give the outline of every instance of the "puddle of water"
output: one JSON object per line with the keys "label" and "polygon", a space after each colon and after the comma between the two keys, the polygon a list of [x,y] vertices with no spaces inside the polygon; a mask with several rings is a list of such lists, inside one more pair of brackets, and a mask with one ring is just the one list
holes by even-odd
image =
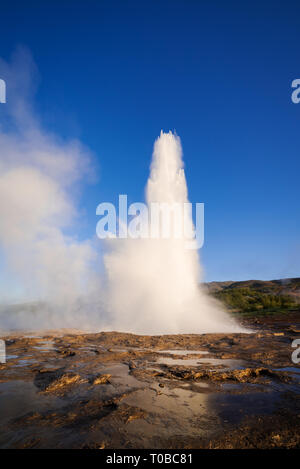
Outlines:
{"label": "puddle of water", "polygon": [[[298,388],[300,380],[300,368],[294,367],[283,367],[281,368],[275,368],[272,370],[277,371],[281,371],[288,372],[290,377],[295,381],[297,382],[297,385],[294,384],[296,383],[290,383],[286,385],[285,386],[289,389],[295,392],[299,393],[299,388]],[[278,384],[279,386],[281,385],[279,384]]]}
{"label": "puddle of water", "polygon": [[169,354],[176,355],[181,355],[183,356],[197,354],[206,354],[210,353],[207,351],[203,351],[199,350],[200,351],[194,351],[179,349],[172,349],[168,350],[154,350],[155,353]]}
{"label": "puddle of water", "polygon": [[242,384],[240,383],[222,383],[222,389],[225,390],[229,391],[234,390],[240,390],[242,386]]}
{"label": "puddle of water", "polygon": [[56,360],[54,363],[50,363],[49,361],[45,362],[40,362],[39,365],[41,369],[45,369],[54,370],[58,369],[58,366]]}
{"label": "puddle of water", "polygon": [[109,351],[112,352],[124,353],[125,352],[130,351],[129,347],[128,349],[122,348],[109,348]]}
{"label": "puddle of water", "polygon": [[34,349],[39,350],[44,353],[54,349],[54,346],[53,341],[49,340],[42,340],[38,343],[41,345],[37,345],[33,346]]}
{"label": "puddle of water", "polygon": [[266,415],[273,412],[278,404],[279,396],[277,392],[269,392],[265,393],[261,392],[252,392],[254,393],[238,394],[233,394],[221,393],[211,396],[213,400],[212,402],[217,410],[220,417],[225,421],[232,423],[237,423],[241,421],[241,419],[248,415]]}
{"label": "puddle of water", "polygon": [[199,412],[206,402],[207,398],[205,394],[194,393],[189,390],[178,388],[171,390],[167,388],[161,388],[156,386],[160,393],[158,394],[150,389],[145,389],[136,391],[123,400],[126,404],[138,407],[151,413],[157,413],[170,416],[175,415],[190,419],[195,412]]}
{"label": "puddle of water", "polygon": [[143,352],[158,353],[160,354],[177,355],[185,356],[190,355],[201,355],[210,353],[207,351],[203,351],[199,350],[200,351],[181,349],[156,350],[149,348],[141,348],[135,347],[121,348],[117,347],[119,348],[112,348],[109,350],[113,352],[124,353],[134,351]]}
{"label": "puddle of water", "polygon": [[79,347],[79,350],[83,352],[87,352],[87,353],[89,352],[93,352],[97,349],[86,346],[82,346],[84,347]]}
{"label": "puddle of water", "polygon": [[209,388],[209,384],[204,382],[194,382],[192,383],[184,383],[180,385],[180,387],[185,388],[190,388],[191,386],[197,388],[197,387],[202,388]]}
{"label": "puddle of water", "polygon": [[56,409],[66,404],[59,398],[52,396],[47,396],[38,394],[37,389],[32,382],[26,382],[18,380],[14,380],[8,382],[0,383],[0,448],[5,448],[10,447],[14,440],[18,438],[18,432],[13,429],[9,431],[9,422],[14,421],[14,419],[24,416],[30,412],[41,412],[49,410],[51,407]]}
{"label": "puddle of water", "polygon": [[20,380],[12,380],[4,383],[0,383],[0,392],[1,390],[0,399],[1,404],[0,411],[0,421],[1,425],[6,423],[8,420],[23,416],[24,415],[31,411],[36,411],[38,406],[40,410],[48,410],[50,402],[55,402],[56,406],[59,403],[60,399],[52,396],[40,395],[37,388],[33,383]]}
{"label": "puddle of water", "polygon": [[113,385],[129,387],[130,388],[136,388],[144,385],[129,373],[129,366],[125,364],[117,364],[113,364],[106,367],[101,370],[101,374],[112,374],[110,381]]}
{"label": "puddle of water", "polygon": [[16,367],[21,367],[30,365],[35,362],[38,360],[36,360],[32,358],[33,359],[23,359],[19,360],[17,364],[13,365]]}
{"label": "puddle of water", "polygon": [[298,374],[300,373],[300,368],[296,367],[284,367],[280,368],[276,368],[273,370],[278,371],[285,371],[293,373]]}
{"label": "puddle of water", "polygon": [[154,371],[155,372],[162,373],[162,370],[159,368],[151,367],[147,367],[147,370]]}
{"label": "puddle of water", "polygon": [[107,352],[107,349],[103,348],[105,347],[97,346],[83,346],[78,348],[80,349],[78,350],[85,352],[90,353],[88,352],[96,353],[103,352]]}
{"label": "puddle of water", "polygon": [[121,348],[117,347],[119,348],[110,348],[109,351],[112,352],[122,353],[135,352],[154,352],[154,350],[150,349],[141,348],[135,347]]}
{"label": "puddle of water", "polygon": [[141,432],[151,439],[155,435],[160,435],[161,438],[165,438],[177,436],[192,436],[208,434],[210,430],[207,425],[208,419],[213,426],[215,421],[214,412],[210,407],[208,394],[193,392],[187,389],[177,388],[171,390],[167,388],[161,388],[156,386],[157,389],[145,389],[136,391],[131,394],[122,401],[126,404],[144,410],[147,414],[146,420],[134,420],[127,425],[127,431],[135,435]]}
{"label": "puddle of water", "polygon": [[245,368],[246,364],[243,360],[227,359],[204,358],[190,359],[185,359],[184,357],[180,358],[166,357],[160,357],[155,362],[156,364],[171,365],[171,366],[178,365],[189,366],[193,367],[200,366],[206,364],[214,366],[223,365],[225,370],[237,369],[241,369]]}
{"label": "puddle of water", "polygon": [[158,358],[155,363],[159,364],[170,365],[172,366],[177,365],[194,366],[198,366],[201,364],[200,359],[184,359],[183,357],[181,358],[175,358],[161,357],[163,358]]}
{"label": "puddle of water", "polygon": [[[33,358],[26,358],[24,359],[20,359],[16,362],[11,365],[15,367],[20,367],[29,365],[32,363],[38,361]],[[15,360],[19,358],[19,356],[18,355],[8,354],[10,355],[6,355],[6,363],[9,364],[9,360]]]}
{"label": "puddle of water", "polygon": [[209,384],[207,383],[201,382],[203,383],[199,382],[197,383],[193,383],[193,386],[201,388],[209,388]]}

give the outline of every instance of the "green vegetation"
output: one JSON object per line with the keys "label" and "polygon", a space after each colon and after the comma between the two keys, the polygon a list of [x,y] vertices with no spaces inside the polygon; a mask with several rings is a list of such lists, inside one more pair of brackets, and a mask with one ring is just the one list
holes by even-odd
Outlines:
{"label": "green vegetation", "polygon": [[247,313],[251,312],[260,313],[274,312],[279,311],[283,312],[299,308],[299,304],[294,299],[294,298],[288,295],[277,295],[263,292],[256,289],[244,288],[226,288],[222,290],[212,293],[214,297],[221,301],[227,308],[233,312],[242,313]]}
{"label": "green vegetation", "polygon": [[233,313],[240,314],[246,316],[271,315],[279,313],[287,313],[290,311],[296,311],[300,313],[300,278],[285,278],[287,279],[270,280],[266,281],[258,280],[212,282],[205,284],[207,291],[225,305],[227,309]]}

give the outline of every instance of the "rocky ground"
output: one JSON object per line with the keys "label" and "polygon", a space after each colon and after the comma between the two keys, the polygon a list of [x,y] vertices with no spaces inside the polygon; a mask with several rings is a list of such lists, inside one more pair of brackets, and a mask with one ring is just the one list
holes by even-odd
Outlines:
{"label": "rocky ground", "polygon": [[297,448],[300,443],[300,409],[299,392],[300,364],[292,363],[292,341],[300,337],[299,313],[248,321],[247,325],[254,330],[251,334],[224,334],[143,336],[114,332],[91,334],[63,331],[29,334],[15,333],[5,337],[7,358],[6,363],[0,365],[0,447],[5,448],[261,448]]}

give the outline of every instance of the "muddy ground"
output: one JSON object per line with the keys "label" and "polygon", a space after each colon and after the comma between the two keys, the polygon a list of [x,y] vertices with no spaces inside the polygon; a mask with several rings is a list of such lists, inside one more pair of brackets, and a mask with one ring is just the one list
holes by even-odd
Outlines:
{"label": "muddy ground", "polygon": [[258,320],[246,323],[254,330],[251,334],[223,334],[144,336],[114,332],[90,334],[62,331],[26,334],[12,333],[4,338],[6,342],[6,364],[0,364],[0,448],[268,448],[295,448],[300,446],[300,408],[299,393],[300,365],[292,362],[292,341],[300,337],[299,314]]}

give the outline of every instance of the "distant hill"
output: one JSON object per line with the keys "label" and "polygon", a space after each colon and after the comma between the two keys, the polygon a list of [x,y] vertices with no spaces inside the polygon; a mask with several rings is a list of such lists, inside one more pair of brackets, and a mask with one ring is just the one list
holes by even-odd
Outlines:
{"label": "distant hill", "polygon": [[283,312],[291,310],[300,310],[300,278],[290,278],[284,279],[266,281],[256,280],[239,281],[211,282],[204,284],[209,293],[226,305],[227,308],[233,312],[247,313],[252,312],[264,312],[279,311]]}

